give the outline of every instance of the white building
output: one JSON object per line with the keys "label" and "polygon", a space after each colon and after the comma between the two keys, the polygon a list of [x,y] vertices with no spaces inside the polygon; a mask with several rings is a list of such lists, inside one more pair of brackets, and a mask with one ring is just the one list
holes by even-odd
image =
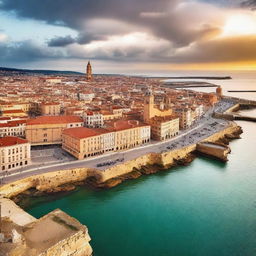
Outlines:
{"label": "white building", "polygon": [[115,133],[113,132],[106,132],[101,135],[102,139],[103,146],[104,152],[113,151],[115,148]]}
{"label": "white building", "polygon": [[89,128],[100,128],[104,125],[104,121],[103,116],[102,114],[98,112],[86,111],[83,116],[85,126]]}
{"label": "white building", "polygon": [[0,123],[0,137],[11,136],[25,137],[26,120],[18,120],[16,121],[9,121],[5,123]]}
{"label": "white building", "polygon": [[95,97],[95,94],[93,93],[78,93],[78,96],[79,100],[90,101]]}
{"label": "white building", "polygon": [[7,136],[3,138],[0,138],[0,171],[8,171],[13,169],[22,167],[27,165],[30,164],[30,145],[27,140],[12,136]]}

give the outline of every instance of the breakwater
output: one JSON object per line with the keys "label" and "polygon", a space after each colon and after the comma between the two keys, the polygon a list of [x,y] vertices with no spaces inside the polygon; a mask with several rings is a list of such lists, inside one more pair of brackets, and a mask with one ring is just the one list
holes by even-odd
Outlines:
{"label": "breakwater", "polygon": [[[213,115],[214,118],[223,119],[231,121],[239,120],[242,121],[247,121],[256,122],[256,117],[242,115],[237,113],[236,112],[240,110],[247,109],[252,109],[256,107],[256,101],[244,100],[243,99],[228,97],[231,99],[237,99],[235,100],[239,102],[238,103],[233,105],[233,106],[228,109],[223,113],[218,112],[214,112]],[[225,98],[227,98],[226,96]]]}

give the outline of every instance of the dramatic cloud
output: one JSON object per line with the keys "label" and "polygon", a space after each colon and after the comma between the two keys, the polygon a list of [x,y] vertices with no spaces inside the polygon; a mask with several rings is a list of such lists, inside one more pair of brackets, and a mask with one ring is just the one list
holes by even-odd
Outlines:
{"label": "dramatic cloud", "polygon": [[45,25],[50,24],[57,28],[64,27],[71,29],[74,33],[68,32],[62,35],[44,39],[36,43],[31,37],[27,41],[6,43],[9,39],[5,33],[0,32],[0,52],[2,61],[12,60],[23,61],[54,58],[59,59],[63,58],[109,60],[119,62],[153,62],[176,63],[194,63],[256,61],[255,47],[256,21],[255,13],[251,10],[256,4],[256,0],[128,0],[99,0],[95,1],[87,0],[46,0],[42,1],[26,0],[26,4],[21,0],[0,0],[0,10],[14,14],[17,19],[21,19],[43,21]]}
{"label": "dramatic cloud", "polygon": [[256,8],[256,0],[244,0],[246,1],[242,1],[241,5],[244,7],[251,7]]}
{"label": "dramatic cloud", "polygon": [[68,48],[68,55],[78,58],[83,58],[109,59],[113,59],[125,61],[129,61],[138,60],[136,61],[144,60],[148,60],[153,59],[154,55],[159,59],[162,51],[166,55],[167,51],[170,51],[171,44],[166,40],[157,38],[150,36],[145,33],[141,33],[137,32],[121,36],[112,36],[105,40],[100,41],[91,43],[86,45],[73,45]]}
{"label": "dramatic cloud", "polygon": [[[208,23],[216,10],[212,5],[189,1],[175,0],[128,0],[112,0],[106,1],[100,0],[96,2],[88,0],[76,0],[72,1],[66,0],[47,0],[41,1],[27,0],[25,5],[22,0],[3,0],[0,7],[2,10],[15,12],[18,17],[25,17],[44,21],[51,24],[70,27],[77,30],[80,35],[80,42],[85,43],[95,40],[101,40],[103,35],[118,35],[123,34],[127,27],[138,27],[139,30],[132,30],[135,32],[149,31],[155,35],[171,40],[179,44],[187,44],[204,34],[204,29],[194,27],[199,19],[207,18],[203,23]],[[92,30],[93,22],[98,24]],[[219,12],[219,17],[221,20],[221,15]],[[106,23],[99,21],[108,21]]]}
{"label": "dramatic cloud", "polygon": [[209,41],[196,43],[188,47],[178,50],[173,58],[175,58],[175,62],[180,62],[184,63],[188,62],[195,63],[233,62],[248,61],[256,61],[256,34],[255,36],[233,37],[221,38]]}
{"label": "dramatic cloud", "polygon": [[4,62],[19,62],[34,61],[43,58],[59,58],[64,57],[64,54],[60,51],[51,50],[33,43],[30,39],[26,41],[19,42],[8,44],[10,43],[1,43],[0,41],[0,51],[1,61],[0,63],[2,66]]}
{"label": "dramatic cloud", "polygon": [[58,37],[52,38],[52,39],[48,41],[48,46],[53,47],[61,47],[66,46],[68,45],[76,42],[76,40],[69,35],[67,36],[62,37]]}

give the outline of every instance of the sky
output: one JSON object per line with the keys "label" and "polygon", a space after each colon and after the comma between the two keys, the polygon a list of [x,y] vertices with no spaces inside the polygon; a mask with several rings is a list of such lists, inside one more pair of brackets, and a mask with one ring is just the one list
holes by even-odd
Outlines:
{"label": "sky", "polygon": [[176,70],[256,70],[256,0],[93,0],[0,0],[0,66],[7,67],[84,71],[87,61],[90,59],[97,73],[137,73]]}

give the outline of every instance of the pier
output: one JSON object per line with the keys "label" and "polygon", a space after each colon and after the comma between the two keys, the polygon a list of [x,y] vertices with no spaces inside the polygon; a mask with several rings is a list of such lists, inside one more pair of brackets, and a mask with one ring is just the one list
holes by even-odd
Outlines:
{"label": "pier", "polygon": [[229,97],[223,97],[223,98],[231,100],[235,100],[237,103],[223,113],[218,112],[214,112],[213,115],[214,118],[227,119],[225,120],[235,121],[233,120],[247,121],[256,122],[256,117],[248,116],[236,113],[236,111],[240,110],[241,109],[245,109],[256,108],[256,101],[251,100],[247,100],[239,98]]}
{"label": "pier", "polygon": [[230,148],[227,145],[210,142],[201,142],[196,144],[196,152],[200,154],[201,154],[215,158],[224,162],[228,161],[227,155],[231,152]]}

